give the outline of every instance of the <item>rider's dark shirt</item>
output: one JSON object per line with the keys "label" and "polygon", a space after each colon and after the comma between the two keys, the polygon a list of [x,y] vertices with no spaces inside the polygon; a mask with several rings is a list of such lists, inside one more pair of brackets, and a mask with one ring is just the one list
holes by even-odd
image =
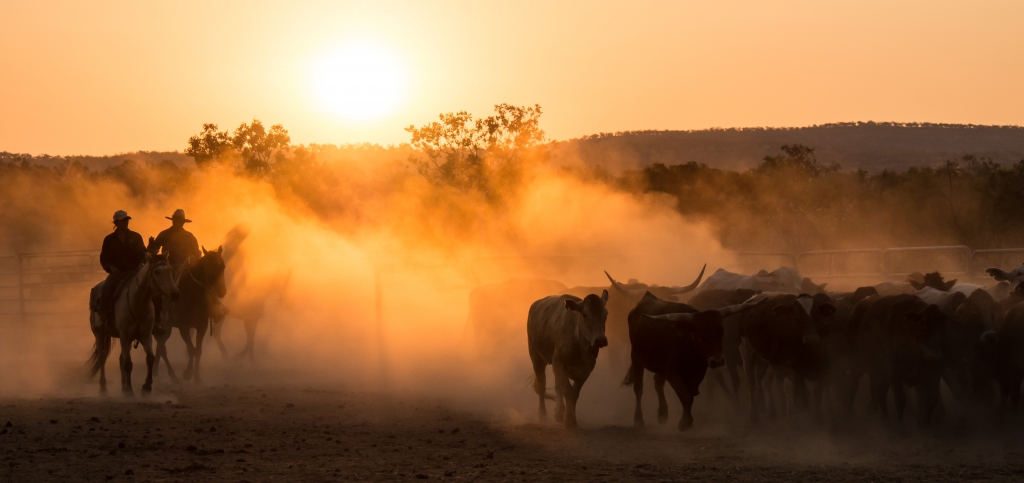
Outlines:
{"label": "rider's dark shirt", "polygon": [[179,228],[173,226],[161,232],[156,238],[154,244],[155,247],[162,247],[164,255],[169,253],[168,261],[171,266],[176,268],[181,267],[190,256],[193,263],[202,257],[197,239],[190,232],[186,231],[183,227]]}
{"label": "rider's dark shirt", "polygon": [[140,234],[129,230],[126,238],[126,242],[122,243],[115,231],[104,238],[100,258],[100,262],[105,271],[110,273],[114,267],[123,272],[134,270],[146,261],[146,248]]}

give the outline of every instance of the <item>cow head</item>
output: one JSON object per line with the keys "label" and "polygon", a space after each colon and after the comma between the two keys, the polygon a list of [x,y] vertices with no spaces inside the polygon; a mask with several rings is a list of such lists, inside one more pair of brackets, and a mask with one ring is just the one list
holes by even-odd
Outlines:
{"label": "cow head", "polygon": [[609,296],[608,291],[604,290],[599,298],[596,294],[589,294],[580,302],[570,299],[565,299],[565,305],[567,310],[579,313],[581,317],[577,330],[580,337],[589,344],[592,349],[599,349],[608,346],[608,340],[605,334],[605,329],[608,312],[605,306]]}
{"label": "cow head", "polygon": [[994,344],[998,337],[996,332],[992,329],[996,327],[999,310],[998,304],[990,294],[983,290],[976,290],[955,310],[955,316],[951,321],[952,329],[947,340],[947,351],[954,355],[958,360],[970,361],[977,357],[981,351],[994,350]]}
{"label": "cow head", "polygon": [[955,279],[949,281],[945,281],[942,275],[938,272],[933,272],[923,275],[923,282],[908,277],[908,282],[917,290],[921,290],[928,286],[940,291],[947,292],[956,284],[957,280]]}
{"label": "cow head", "polygon": [[827,283],[821,284],[816,284],[810,279],[806,277],[802,279],[801,288],[801,293],[804,293],[812,295],[823,294],[825,293],[825,288],[828,284]]}
{"label": "cow head", "polygon": [[821,295],[826,299],[816,302],[815,297],[805,294],[801,294],[790,302],[779,304],[772,308],[772,312],[783,324],[789,333],[800,338],[802,344],[817,344],[820,340],[818,333],[818,326],[827,325],[831,320],[832,315],[836,312],[836,308],[827,296]]}
{"label": "cow head", "polygon": [[1024,263],[1007,272],[998,268],[992,268],[986,269],[986,272],[994,279],[998,281],[1006,281],[1012,286],[1016,286],[1022,282],[1024,282]]}

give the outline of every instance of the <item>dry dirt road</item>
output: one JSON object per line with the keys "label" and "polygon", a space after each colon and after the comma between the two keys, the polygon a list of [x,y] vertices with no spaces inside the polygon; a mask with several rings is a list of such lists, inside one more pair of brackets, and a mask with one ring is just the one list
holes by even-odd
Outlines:
{"label": "dry dirt road", "polygon": [[992,430],[991,434],[901,434],[887,430],[858,427],[836,430],[793,428],[801,424],[768,424],[753,428],[698,419],[698,428],[683,434],[650,421],[646,431],[616,425],[568,432],[553,424],[545,425],[486,414],[431,399],[348,391],[337,387],[260,384],[249,386],[179,387],[165,394],[125,401],[122,397],[0,399],[0,481],[176,482],[399,481],[432,480],[463,481],[873,481],[1024,481],[1024,433],[1019,426]]}

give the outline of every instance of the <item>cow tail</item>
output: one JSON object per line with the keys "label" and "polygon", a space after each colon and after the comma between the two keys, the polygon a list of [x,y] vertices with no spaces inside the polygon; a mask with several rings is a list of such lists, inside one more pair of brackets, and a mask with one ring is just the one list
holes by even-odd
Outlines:
{"label": "cow tail", "polygon": [[628,369],[626,374],[622,382],[622,386],[629,386],[633,385],[634,381],[634,373],[632,363]]}
{"label": "cow tail", "polygon": [[551,400],[555,399],[554,395],[546,392],[546,387],[537,379],[535,375],[531,375],[527,380],[527,384],[530,385],[532,384],[534,392],[546,399]]}

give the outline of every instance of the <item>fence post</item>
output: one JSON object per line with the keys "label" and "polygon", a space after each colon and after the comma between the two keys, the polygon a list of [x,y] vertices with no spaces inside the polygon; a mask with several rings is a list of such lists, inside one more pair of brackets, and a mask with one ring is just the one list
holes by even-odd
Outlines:
{"label": "fence post", "polygon": [[25,323],[26,319],[25,306],[24,281],[24,269],[23,264],[24,256],[19,249],[18,256],[18,282],[19,304],[19,314],[21,323]]}

